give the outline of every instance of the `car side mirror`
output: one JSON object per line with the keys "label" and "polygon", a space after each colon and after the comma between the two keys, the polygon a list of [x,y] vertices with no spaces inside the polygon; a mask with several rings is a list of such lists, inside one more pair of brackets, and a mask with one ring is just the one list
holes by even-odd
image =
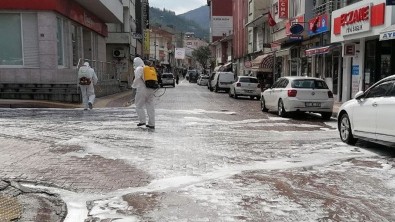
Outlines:
{"label": "car side mirror", "polygon": [[363,91],[358,91],[360,92],[356,93],[357,94],[353,97],[357,100],[360,100],[362,97],[363,99],[364,93]]}

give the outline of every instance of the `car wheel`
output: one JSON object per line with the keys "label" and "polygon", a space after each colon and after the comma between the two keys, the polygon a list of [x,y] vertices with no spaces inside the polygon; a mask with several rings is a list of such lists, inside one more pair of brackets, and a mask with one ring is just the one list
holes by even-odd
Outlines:
{"label": "car wheel", "polygon": [[278,115],[281,117],[286,117],[287,115],[286,110],[285,112],[283,101],[280,99],[278,103]]}
{"label": "car wheel", "polygon": [[321,113],[321,117],[325,120],[330,120],[332,116],[332,112],[323,112],[325,113]]}
{"label": "car wheel", "polygon": [[238,97],[237,93],[236,95],[236,90],[234,90],[233,95],[233,96],[236,100]]}
{"label": "car wheel", "polygon": [[268,112],[268,110],[265,105],[265,101],[263,97],[261,99],[261,111],[264,112]]}
{"label": "car wheel", "polygon": [[356,145],[354,144],[358,141],[353,136],[351,128],[351,124],[348,115],[345,113],[341,115],[338,125],[340,136],[341,140],[346,143],[350,145]]}

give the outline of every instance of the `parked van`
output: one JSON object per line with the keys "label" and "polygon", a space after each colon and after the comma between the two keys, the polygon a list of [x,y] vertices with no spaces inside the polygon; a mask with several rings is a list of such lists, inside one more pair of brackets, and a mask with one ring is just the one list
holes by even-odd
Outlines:
{"label": "parked van", "polygon": [[235,81],[234,77],[234,73],[230,72],[216,72],[211,80],[210,85],[210,91],[214,91],[217,92],[220,90],[224,90],[227,92],[229,91],[231,84]]}

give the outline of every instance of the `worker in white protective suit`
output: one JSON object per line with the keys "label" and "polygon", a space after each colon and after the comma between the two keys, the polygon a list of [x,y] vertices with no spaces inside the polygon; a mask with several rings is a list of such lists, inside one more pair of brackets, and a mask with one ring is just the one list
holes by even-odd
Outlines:
{"label": "worker in white protective suit", "polygon": [[94,85],[96,85],[98,80],[97,76],[94,70],[90,67],[88,62],[85,62],[79,69],[78,74],[78,78],[82,96],[82,101],[84,106],[84,110],[91,109],[93,108],[93,104],[95,99]]}
{"label": "worker in white protective suit", "polygon": [[[135,77],[132,86],[134,88],[136,88],[136,96],[135,100],[136,110],[138,116],[139,122],[137,126],[144,126],[151,129],[155,129],[155,112],[154,103],[153,98],[154,100],[154,94],[155,90],[145,86],[144,75],[144,63],[142,59],[138,57],[136,57],[133,62],[133,64],[135,71]],[[145,107],[148,115],[148,123],[146,122],[146,118]]]}

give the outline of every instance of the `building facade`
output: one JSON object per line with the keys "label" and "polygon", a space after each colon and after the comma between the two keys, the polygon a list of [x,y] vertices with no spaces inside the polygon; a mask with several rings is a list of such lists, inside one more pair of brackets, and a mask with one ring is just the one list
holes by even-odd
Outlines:
{"label": "building facade", "polygon": [[340,43],[342,51],[341,57],[342,66],[340,78],[341,82],[341,101],[346,101],[352,98],[358,91],[367,89],[370,86],[381,79],[395,73],[395,52],[393,35],[394,15],[394,8],[391,6],[386,6],[386,0],[362,0],[345,6],[333,12],[331,22],[331,43]]}
{"label": "building facade", "polygon": [[[121,1],[92,0],[94,4],[81,0],[27,0],[23,1],[3,0],[0,3],[0,26],[4,31],[0,38],[0,80],[1,98],[26,99],[42,99],[74,102],[80,100],[77,88],[77,68],[85,60],[90,61],[92,66],[96,71],[102,84],[112,85],[111,79],[116,79],[112,64],[106,62],[106,38],[108,34],[107,23],[120,23],[123,19],[123,6]],[[109,89],[112,87],[103,87]]]}

